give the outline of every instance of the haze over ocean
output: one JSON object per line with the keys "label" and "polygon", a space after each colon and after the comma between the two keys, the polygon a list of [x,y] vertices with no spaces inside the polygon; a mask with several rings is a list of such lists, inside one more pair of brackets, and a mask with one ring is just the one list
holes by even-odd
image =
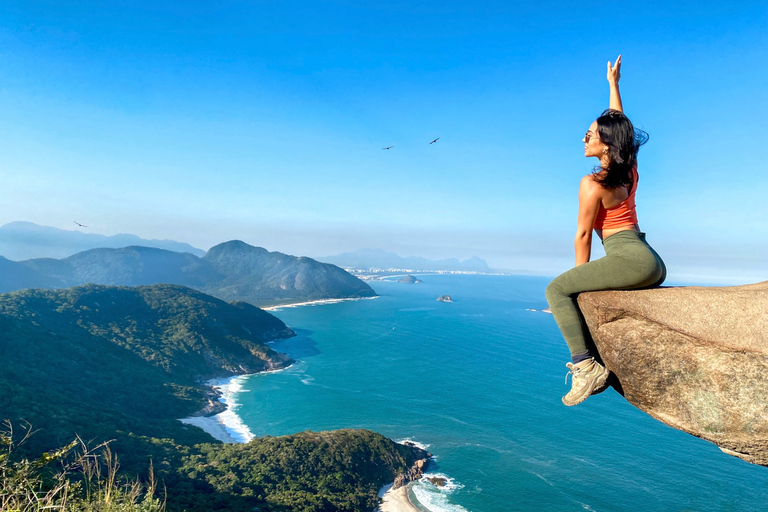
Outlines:
{"label": "haze over ocean", "polygon": [[[543,291],[548,280],[541,277],[469,275],[424,275],[422,284],[412,285],[394,282],[372,282],[379,299],[280,309],[272,312],[300,333],[298,337],[273,344],[299,361],[286,371],[243,378],[235,410],[255,436],[287,434],[305,430],[323,430],[350,427],[372,429],[396,440],[409,439],[428,445],[438,465],[429,471],[450,477],[448,491],[420,481],[413,489],[416,497],[432,512],[467,510],[477,512],[542,511],[768,511],[768,471],[725,454],[714,445],[666,426],[630,405],[611,389],[571,409],[562,405],[559,399],[568,389],[563,380],[568,353],[551,315],[537,311],[546,307]],[[451,294],[454,303],[436,302],[437,296]]]}

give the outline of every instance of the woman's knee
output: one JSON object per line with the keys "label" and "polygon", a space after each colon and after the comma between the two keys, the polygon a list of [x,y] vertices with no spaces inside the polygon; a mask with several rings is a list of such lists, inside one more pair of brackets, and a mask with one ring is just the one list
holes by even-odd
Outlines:
{"label": "woman's knee", "polygon": [[554,280],[550,282],[545,291],[545,295],[548,303],[551,306],[560,298],[566,295],[563,291],[560,283],[557,277]]}

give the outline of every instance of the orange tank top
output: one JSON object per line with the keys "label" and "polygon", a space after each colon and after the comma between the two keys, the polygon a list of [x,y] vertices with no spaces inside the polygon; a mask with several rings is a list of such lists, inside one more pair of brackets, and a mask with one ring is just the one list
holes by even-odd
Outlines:
{"label": "orange tank top", "polygon": [[594,229],[613,229],[628,226],[636,225],[638,222],[636,211],[635,196],[638,180],[637,168],[635,166],[632,170],[633,182],[627,198],[614,208],[607,209],[600,205],[597,216],[594,223]]}

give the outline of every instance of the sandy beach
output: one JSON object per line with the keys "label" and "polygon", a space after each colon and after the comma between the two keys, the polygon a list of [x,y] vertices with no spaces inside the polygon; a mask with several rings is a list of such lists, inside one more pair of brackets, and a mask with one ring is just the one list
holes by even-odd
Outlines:
{"label": "sandy beach", "polygon": [[246,443],[255,437],[233,410],[237,404],[233,403],[232,395],[240,391],[243,381],[249,375],[241,375],[225,378],[209,380],[206,384],[219,390],[222,394],[220,400],[228,407],[222,412],[212,416],[197,416],[179,419],[182,423],[197,426],[218,440],[227,443]]}
{"label": "sandy beach", "polygon": [[378,295],[373,297],[342,298],[340,299],[325,299],[294,303],[261,307],[261,309],[266,311],[279,310],[285,308],[290,308],[304,306],[311,306],[332,304],[349,301],[369,300],[378,298]]}
{"label": "sandy beach", "polygon": [[202,417],[192,417],[180,419],[181,423],[197,426],[216,439],[225,443],[235,443],[240,442],[231,435],[230,435],[225,424],[219,421],[217,421],[216,416],[210,417]]}
{"label": "sandy beach", "polygon": [[408,497],[408,486],[403,486],[393,491],[392,489],[387,490],[383,495],[383,502],[377,509],[378,512],[422,512],[412,504]]}

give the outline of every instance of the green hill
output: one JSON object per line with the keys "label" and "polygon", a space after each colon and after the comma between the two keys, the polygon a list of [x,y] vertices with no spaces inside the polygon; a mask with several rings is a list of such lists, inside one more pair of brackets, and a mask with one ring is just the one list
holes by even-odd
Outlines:
{"label": "green hill", "polygon": [[304,301],[327,299],[354,298],[376,296],[375,292],[364,282],[332,264],[322,263],[310,258],[292,256],[252,246],[240,241],[230,241],[211,248],[203,258],[224,278],[205,287],[205,291],[226,300],[242,300],[257,305],[275,304],[293,302],[298,298]]}
{"label": "green hill", "polygon": [[25,419],[40,430],[33,438],[36,443],[54,444],[77,433],[86,438],[111,438],[117,427],[137,434],[158,437],[180,429],[175,419],[191,415],[209,404],[210,392],[200,384],[208,378],[285,367],[293,361],[263,345],[266,341],[293,336],[293,332],[274,316],[246,303],[229,304],[191,289],[173,285],[159,285],[135,288],[89,285],[61,290],[27,290],[0,295],[0,327],[3,356],[0,360],[0,410],[3,418]]}
{"label": "green hill", "polygon": [[203,384],[205,379],[286,367],[294,361],[263,344],[268,341],[295,335],[279,319],[247,303],[227,303],[194,290],[176,285],[158,285],[133,288],[89,285],[60,290],[27,290],[0,295],[0,420],[11,420],[16,426],[28,421],[36,431],[16,456],[31,456],[66,445],[77,435],[93,443],[114,440],[110,446],[120,456],[122,470],[129,476],[145,476],[150,460],[168,495],[168,510],[196,512],[206,510],[292,510],[306,512],[367,509],[376,502],[376,490],[427,453],[401,445],[368,431],[346,431],[257,439],[246,445],[224,445],[197,428],[177,421],[217,402],[217,395]]}
{"label": "green hill", "polygon": [[237,300],[259,306],[329,299],[371,297],[377,295],[367,284],[334,265],[303,257],[297,257],[252,246],[240,241],[231,241],[214,246],[201,258],[189,253],[180,253],[156,248],[133,246],[116,249],[103,248],[84,251],[62,259],[42,258],[17,262],[1,259],[0,267],[7,266],[10,271],[0,274],[0,291],[10,291],[33,287],[62,288],[92,283],[108,285],[136,286],[169,283],[190,287],[228,301]]}

